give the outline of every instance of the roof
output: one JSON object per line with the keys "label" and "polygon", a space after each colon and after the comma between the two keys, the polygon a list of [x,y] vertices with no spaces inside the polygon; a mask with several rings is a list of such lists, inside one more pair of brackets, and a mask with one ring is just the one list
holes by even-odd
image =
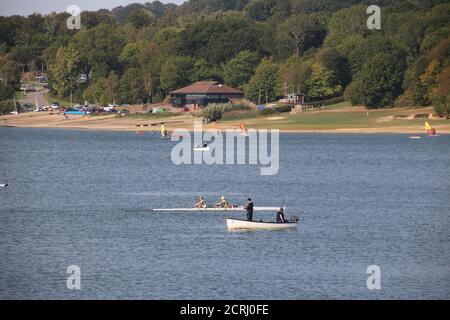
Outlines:
{"label": "roof", "polygon": [[242,94],[245,92],[220,84],[216,81],[200,81],[186,87],[170,92],[172,94],[181,94],[202,93],[204,94],[209,93],[233,94]]}

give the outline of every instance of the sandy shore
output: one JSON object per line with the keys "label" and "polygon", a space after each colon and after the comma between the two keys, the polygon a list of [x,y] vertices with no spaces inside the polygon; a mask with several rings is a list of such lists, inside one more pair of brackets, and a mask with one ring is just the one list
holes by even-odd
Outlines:
{"label": "sandy shore", "polygon": [[[38,113],[25,113],[18,115],[8,115],[0,117],[0,126],[3,125],[25,128],[55,128],[85,130],[124,131],[145,131],[143,132],[159,131],[160,122],[164,122],[167,130],[172,131],[178,129],[194,130],[194,118],[190,115],[185,115],[167,118],[153,119],[139,119],[127,116],[123,117],[118,117],[114,115],[86,116],[69,116],[69,119],[65,119],[63,115],[58,114]],[[358,128],[309,129],[295,128],[281,128],[280,132],[297,133],[390,133],[415,134],[424,134],[423,125],[413,125],[395,126],[389,125],[383,126],[383,123],[379,123],[376,127]],[[439,134],[450,134],[450,120],[434,125]],[[238,130],[239,126],[239,121],[233,121],[229,122],[222,122],[219,127],[221,130],[234,129]],[[277,129],[277,123],[265,126],[258,125],[257,128]],[[210,129],[212,126],[204,125],[203,130]],[[253,120],[249,123],[257,121],[259,120]],[[252,128],[250,124],[248,129]]]}

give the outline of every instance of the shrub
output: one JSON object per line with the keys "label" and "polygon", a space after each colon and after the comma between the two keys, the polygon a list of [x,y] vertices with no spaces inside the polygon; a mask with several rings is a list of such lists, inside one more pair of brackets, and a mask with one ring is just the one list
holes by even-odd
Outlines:
{"label": "shrub", "polygon": [[292,106],[290,105],[280,105],[278,106],[274,108],[273,108],[276,112],[281,113],[291,112],[292,110]]}
{"label": "shrub", "polygon": [[[250,107],[244,104],[230,104],[232,103],[224,104],[216,104],[212,103],[214,104],[209,104],[205,109],[204,107],[202,114],[205,119],[209,119],[211,121],[216,121],[220,119],[228,120],[231,119],[238,119],[239,115],[247,117],[252,114]],[[253,112],[254,116],[257,113]]]}
{"label": "shrub", "polygon": [[202,113],[204,118],[207,119],[209,119],[211,121],[216,121],[221,119],[224,112],[225,105],[223,104],[209,104],[208,106],[204,108]]}
{"label": "shrub", "polygon": [[14,110],[13,103],[11,100],[5,100],[0,102],[0,115],[8,114],[10,112]]}
{"label": "shrub", "polygon": [[444,116],[448,118],[450,115],[450,105],[445,101],[446,99],[440,96],[437,96],[433,98],[434,108],[434,110],[439,117],[444,117]]}
{"label": "shrub", "polygon": [[258,115],[261,116],[265,117],[266,116],[270,116],[279,114],[275,109],[269,108],[265,108],[267,109],[260,110],[258,111]]}

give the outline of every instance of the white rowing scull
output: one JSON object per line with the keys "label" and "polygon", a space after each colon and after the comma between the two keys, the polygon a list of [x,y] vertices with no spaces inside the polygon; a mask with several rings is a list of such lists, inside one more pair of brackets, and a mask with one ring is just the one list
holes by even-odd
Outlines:
{"label": "white rowing scull", "polygon": [[[245,211],[247,210],[242,207],[236,207],[232,208],[182,208],[160,209],[153,209],[154,212],[180,212],[207,211],[212,211],[210,212],[219,211]],[[280,207],[256,207],[252,210],[257,211],[276,211],[280,209]]]}

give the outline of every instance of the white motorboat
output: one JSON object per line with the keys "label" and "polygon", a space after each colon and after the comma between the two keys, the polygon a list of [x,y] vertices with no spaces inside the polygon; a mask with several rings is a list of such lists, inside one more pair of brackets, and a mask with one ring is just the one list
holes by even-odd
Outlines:
{"label": "white motorboat", "polygon": [[8,183],[0,182],[0,188],[4,188],[8,186]]}
{"label": "white motorboat", "polygon": [[256,221],[250,221],[238,219],[233,219],[229,218],[231,219],[227,219],[227,227],[229,231],[238,230],[283,230],[297,228],[298,224],[298,221],[289,222],[283,223],[272,222]]}

